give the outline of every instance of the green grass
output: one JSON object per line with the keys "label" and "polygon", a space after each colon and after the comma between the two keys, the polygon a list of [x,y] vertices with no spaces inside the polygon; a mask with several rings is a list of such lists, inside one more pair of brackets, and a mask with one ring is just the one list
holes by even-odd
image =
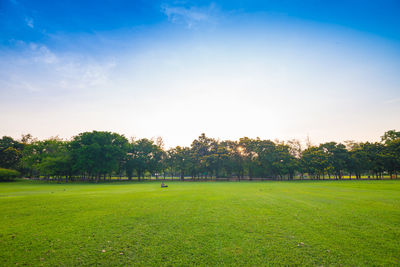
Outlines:
{"label": "green grass", "polygon": [[319,181],[271,182],[169,182],[169,188],[161,189],[157,182],[96,184],[61,184],[26,181],[0,183],[0,264],[5,266],[28,265],[68,266],[77,265],[256,265],[281,264],[320,265],[400,265],[400,181]]}

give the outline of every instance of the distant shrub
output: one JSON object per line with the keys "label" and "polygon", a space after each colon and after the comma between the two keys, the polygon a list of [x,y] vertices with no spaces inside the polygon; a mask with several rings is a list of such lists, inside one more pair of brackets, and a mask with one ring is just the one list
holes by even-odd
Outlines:
{"label": "distant shrub", "polygon": [[17,171],[9,169],[0,168],[0,181],[7,181],[14,180],[14,179],[19,177],[22,175]]}

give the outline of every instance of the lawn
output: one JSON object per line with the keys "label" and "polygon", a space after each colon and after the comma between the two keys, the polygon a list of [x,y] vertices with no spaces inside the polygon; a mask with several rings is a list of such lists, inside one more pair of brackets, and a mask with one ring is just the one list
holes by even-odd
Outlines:
{"label": "lawn", "polygon": [[0,184],[0,264],[6,266],[27,265],[156,265],[253,265],[284,264],[315,265],[400,265],[400,181],[331,181],[259,182],[168,182],[169,187],[162,190],[158,182],[121,182],[98,184],[60,184],[35,181],[20,181]]}

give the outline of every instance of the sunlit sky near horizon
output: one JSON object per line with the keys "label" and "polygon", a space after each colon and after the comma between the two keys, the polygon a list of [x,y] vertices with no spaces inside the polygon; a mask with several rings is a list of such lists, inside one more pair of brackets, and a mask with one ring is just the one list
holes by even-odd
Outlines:
{"label": "sunlit sky near horizon", "polygon": [[236,140],[244,136],[286,140],[294,138],[304,140],[308,135],[313,143],[350,140],[365,141],[377,141],[384,132],[391,129],[400,130],[400,2],[396,0],[368,1],[355,0],[343,1],[299,0],[248,1],[53,1],[0,0],[0,136],[7,135],[16,138],[27,133],[42,139],[54,136],[69,138],[81,132],[96,130],[110,131],[139,138],[161,136],[168,147],[189,144],[202,133],[215,138]]}

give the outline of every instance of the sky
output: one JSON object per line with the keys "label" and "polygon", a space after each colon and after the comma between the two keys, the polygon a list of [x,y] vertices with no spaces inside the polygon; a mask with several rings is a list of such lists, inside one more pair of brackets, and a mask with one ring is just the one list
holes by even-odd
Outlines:
{"label": "sky", "polygon": [[127,1],[123,0],[85,1],[0,0],[0,136],[6,135],[16,138],[28,133],[40,139],[56,136],[70,138],[82,132],[96,130],[117,132],[127,137],[146,138],[162,136],[167,147],[188,145],[203,132],[210,137],[235,140],[245,136],[253,138],[289,140],[310,138],[314,144],[331,141],[378,141],[385,131],[400,128],[400,2],[396,0],[365,1],[361,0],[341,0],[189,1]]}

